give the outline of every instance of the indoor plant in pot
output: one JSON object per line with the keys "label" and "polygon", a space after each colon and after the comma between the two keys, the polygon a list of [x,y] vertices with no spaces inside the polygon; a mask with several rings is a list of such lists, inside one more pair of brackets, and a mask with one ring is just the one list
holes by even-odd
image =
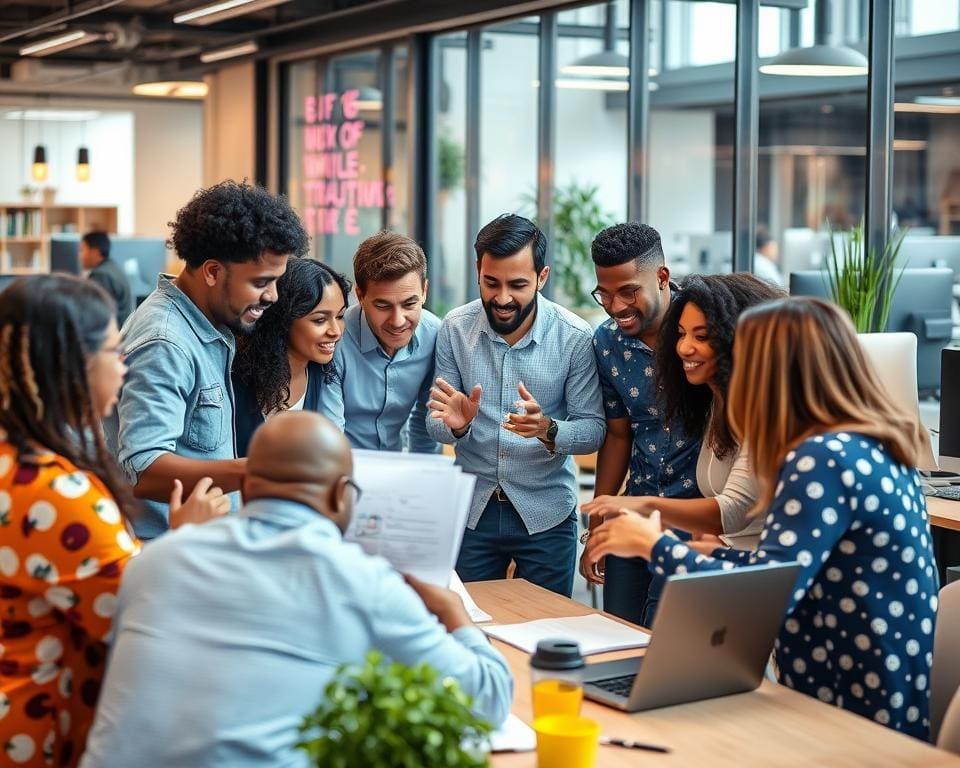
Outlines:
{"label": "indoor plant in pot", "polygon": [[312,765],[328,768],[417,768],[421,766],[475,768],[488,765],[486,749],[478,746],[486,743],[493,726],[472,714],[470,699],[452,678],[444,678],[426,663],[411,668],[396,662],[388,663],[378,651],[369,653],[364,665],[341,665],[325,689],[323,699],[317,709],[305,717],[301,726],[302,740],[297,745],[309,754]]}

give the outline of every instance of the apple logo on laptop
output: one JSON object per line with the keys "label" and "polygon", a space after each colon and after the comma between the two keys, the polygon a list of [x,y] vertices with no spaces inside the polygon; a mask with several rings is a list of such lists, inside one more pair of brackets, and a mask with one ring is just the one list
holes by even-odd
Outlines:
{"label": "apple logo on laptop", "polygon": [[711,646],[721,646],[725,641],[725,636],[727,629],[725,626],[714,631],[711,636],[710,641]]}

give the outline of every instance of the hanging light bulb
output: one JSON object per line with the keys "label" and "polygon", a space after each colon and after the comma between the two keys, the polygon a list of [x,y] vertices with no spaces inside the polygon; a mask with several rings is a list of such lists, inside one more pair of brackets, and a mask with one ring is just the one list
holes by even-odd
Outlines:
{"label": "hanging light bulb", "polygon": [[35,181],[40,182],[46,181],[48,177],[48,165],[46,159],[46,153],[45,148],[42,144],[38,144],[34,150],[34,157],[31,171],[32,177]]}
{"label": "hanging light bulb", "polygon": [[81,146],[78,151],[76,170],[76,177],[79,182],[88,182],[90,178],[90,168],[89,151],[87,147]]}

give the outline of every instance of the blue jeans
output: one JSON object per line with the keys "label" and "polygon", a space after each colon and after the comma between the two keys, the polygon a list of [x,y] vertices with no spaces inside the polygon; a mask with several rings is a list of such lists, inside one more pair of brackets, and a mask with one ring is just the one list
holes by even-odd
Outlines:
{"label": "blue jeans", "polygon": [[[628,621],[649,628],[653,628],[656,612],[665,583],[666,578],[655,574],[647,560],[638,557],[626,558],[607,556],[605,562],[605,575],[603,589],[603,606],[604,610]],[[674,530],[674,534],[682,540],[687,540],[691,537],[686,532]]]}
{"label": "blue jeans", "polygon": [[466,529],[455,569],[463,582],[504,579],[511,559],[516,563],[515,575],[556,593],[569,597],[572,592],[576,553],[576,513],[573,509],[569,516],[557,526],[537,534],[529,534],[522,519],[512,504],[504,495],[501,501],[495,492],[488,502],[475,529]]}

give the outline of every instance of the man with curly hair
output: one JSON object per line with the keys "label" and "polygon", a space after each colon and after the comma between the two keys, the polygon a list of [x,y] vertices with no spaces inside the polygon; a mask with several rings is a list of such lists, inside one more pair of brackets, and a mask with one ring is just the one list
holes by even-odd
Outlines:
{"label": "man with curly hair", "polygon": [[285,270],[288,258],[302,256],[308,249],[308,237],[299,218],[286,200],[250,184],[227,181],[199,191],[176,215],[169,244],[186,265],[176,278],[161,274],[157,288],[130,317],[122,335],[128,369],[115,416],[108,428],[119,461],[145,508],[134,528],[141,539],[152,539],[168,529],[167,504],[175,479],[183,480],[185,494],[204,476],[212,477],[216,485],[232,496],[232,508],[237,509],[246,460],[236,458],[234,428],[234,399],[230,376],[235,350],[235,334],[250,333],[265,309],[277,300],[276,283]]}
{"label": "man with curly hair", "polygon": [[[606,417],[606,436],[598,454],[595,497],[618,494],[627,476],[626,495],[680,498],[700,496],[695,478],[700,442],[685,435],[679,426],[664,423],[656,385],[654,356],[661,325],[677,288],[671,283],[658,232],[650,226],[633,222],[611,226],[598,234],[590,247],[598,283],[592,295],[610,317],[595,330],[593,339]],[[601,563],[590,563],[581,557],[580,571],[589,582],[603,586],[604,610],[644,626],[651,627],[663,581],[652,574],[645,559],[608,557]],[[592,517],[591,527],[601,522]]]}

